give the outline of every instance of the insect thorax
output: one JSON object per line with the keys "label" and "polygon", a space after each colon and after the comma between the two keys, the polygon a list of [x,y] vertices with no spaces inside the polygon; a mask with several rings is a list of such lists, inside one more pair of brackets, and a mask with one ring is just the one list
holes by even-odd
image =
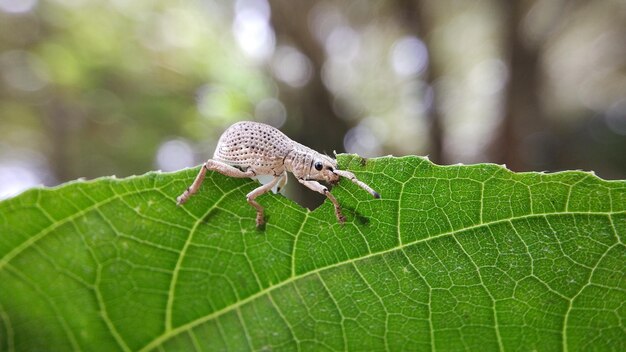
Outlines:
{"label": "insect thorax", "polygon": [[285,159],[285,166],[288,171],[293,173],[296,178],[300,178],[305,177],[312,172],[313,164],[317,161],[328,157],[319,153],[318,152],[296,142],[294,142],[294,146],[292,150]]}

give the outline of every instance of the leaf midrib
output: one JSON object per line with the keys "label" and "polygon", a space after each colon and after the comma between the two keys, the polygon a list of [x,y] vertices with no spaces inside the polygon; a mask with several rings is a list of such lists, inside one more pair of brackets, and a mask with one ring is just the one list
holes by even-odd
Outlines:
{"label": "leaf midrib", "polygon": [[[351,264],[371,258],[407,248],[407,247],[448,236],[453,236],[461,232],[518,220],[540,217],[548,217],[566,215],[587,215],[604,216],[608,217],[612,225],[611,215],[626,214],[624,211],[597,212],[573,211],[559,211],[559,212],[527,214],[478,224],[416,240],[411,242],[403,243],[391,248],[342,261],[313,269],[290,277],[281,282],[268,286],[260,291],[212,313],[166,331],[143,347],[138,351],[149,351],[157,347],[164,342],[181,333],[189,330],[203,323],[227,313],[268,294],[275,290],[304,278],[310,275],[314,275],[347,264]],[[575,298],[569,298],[558,292],[554,292],[569,302]],[[607,251],[613,247],[608,245]],[[553,292],[555,290],[548,288]]]}

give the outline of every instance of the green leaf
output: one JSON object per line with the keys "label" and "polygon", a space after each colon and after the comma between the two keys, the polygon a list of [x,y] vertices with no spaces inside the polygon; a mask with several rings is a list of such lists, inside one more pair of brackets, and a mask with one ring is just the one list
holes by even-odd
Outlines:
{"label": "green leaf", "polygon": [[244,350],[248,349],[321,350],[492,350],[496,349],[519,350],[626,350],[626,181],[605,181],[585,172],[539,173],[513,173],[497,165],[437,166],[419,157],[364,159],[350,155],[340,155],[340,167],[356,172],[357,176],[382,194],[378,200],[344,179],[333,191],[349,219],[344,226],[338,224],[329,201],[311,213],[280,195],[266,194],[259,198],[269,218],[264,232],[255,229],[255,210],[245,202],[245,195],[256,186],[252,180],[232,179],[211,172],[199,192],[182,207],[175,206],[175,198],[193,181],[197,168],[169,174],[152,173],[122,180],[107,178],[86,182],[75,182],[53,189],[37,189],[0,203],[0,350]]}

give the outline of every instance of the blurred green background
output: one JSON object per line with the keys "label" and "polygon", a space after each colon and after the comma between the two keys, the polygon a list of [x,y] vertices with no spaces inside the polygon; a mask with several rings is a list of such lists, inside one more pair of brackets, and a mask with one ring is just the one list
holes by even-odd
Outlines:
{"label": "blurred green background", "polygon": [[[504,163],[514,171],[592,170],[606,179],[626,179],[626,0],[571,1],[563,0],[500,1],[408,0],[391,1],[135,0],[0,0],[0,200],[36,185],[55,185],[72,179],[114,175],[123,177],[156,169],[171,171],[195,165],[210,157],[220,132],[237,120],[255,120],[275,125],[299,142],[331,155],[333,150],[366,156],[421,154],[440,164],[489,162]],[[288,193],[310,207],[321,200],[292,181]]]}

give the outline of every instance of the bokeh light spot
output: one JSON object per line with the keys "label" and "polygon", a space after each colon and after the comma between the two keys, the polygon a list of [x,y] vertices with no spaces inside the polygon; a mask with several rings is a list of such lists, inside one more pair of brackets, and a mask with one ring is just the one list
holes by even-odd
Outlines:
{"label": "bokeh light spot", "polygon": [[392,67],[395,73],[400,76],[408,76],[417,75],[426,69],[428,62],[428,51],[425,44],[417,38],[412,36],[408,36],[402,38],[395,42],[392,48],[390,58]]}
{"label": "bokeh light spot", "polygon": [[39,0],[0,0],[0,10],[7,13],[12,13],[16,14],[28,12],[32,10],[37,4]]}
{"label": "bokeh light spot", "polygon": [[260,120],[274,127],[279,128],[283,126],[287,118],[286,109],[282,102],[277,99],[273,98],[268,98],[259,102],[255,107],[255,117]]}
{"label": "bokeh light spot", "polygon": [[508,78],[508,70],[506,65],[502,60],[496,59],[488,59],[476,64],[469,74],[469,87],[475,92],[484,95],[490,95],[498,93],[504,88]]}
{"label": "bokeh light spot", "polygon": [[325,42],[325,49],[329,56],[336,60],[343,61],[348,61],[352,60],[358,56],[360,49],[360,39],[358,33],[348,26],[339,26],[332,31]]}
{"label": "bokeh light spot", "polygon": [[295,88],[299,88],[305,86],[311,78],[312,74],[312,66],[309,59],[303,54],[295,48],[288,46],[282,46],[276,52],[272,64],[273,73],[277,79]]}
{"label": "bokeh light spot", "polygon": [[4,80],[7,84],[15,89],[30,92],[42,89],[49,81],[49,77],[44,63],[35,56],[27,52],[19,50],[14,50],[3,53],[0,57],[0,72]]}
{"label": "bokeh light spot", "polygon": [[344,147],[347,153],[355,153],[363,157],[370,157],[379,156],[381,153],[381,144],[378,138],[370,128],[365,123],[361,123],[348,131],[344,137]]}
{"label": "bokeh light spot", "polygon": [[173,171],[193,166],[194,162],[193,151],[190,145],[186,142],[182,140],[170,140],[161,144],[158,149],[156,159],[157,167],[164,171]]}
{"label": "bokeh light spot", "polygon": [[35,170],[22,163],[10,163],[6,164],[0,164],[0,199],[5,199],[16,195],[27,189],[41,184],[42,182]]}
{"label": "bokeh light spot", "polygon": [[240,1],[236,2],[235,8],[236,12],[235,18],[233,24],[233,32],[240,48],[252,59],[264,60],[270,57],[274,50],[275,44],[275,35],[269,23],[269,6],[266,1]]}
{"label": "bokeh light spot", "polygon": [[626,99],[623,99],[610,106],[608,110],[605,115],[605,121],[608,127],[614,132],[621,135],[626,135]]}

